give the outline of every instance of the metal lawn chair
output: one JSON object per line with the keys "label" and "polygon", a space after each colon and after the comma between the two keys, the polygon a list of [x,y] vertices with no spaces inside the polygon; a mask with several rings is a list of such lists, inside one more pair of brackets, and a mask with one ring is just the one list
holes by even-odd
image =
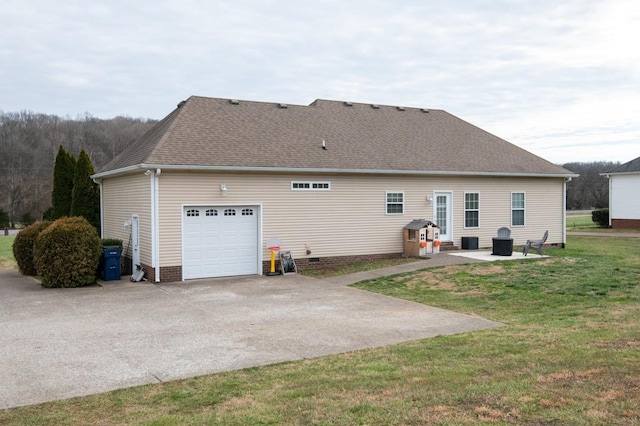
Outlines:
{"label": "metal lawn chair", "polygon": [[523,252],[524,256],[527,256],[529,249],[533,248],[537,250],[537,251],[541,256],[543,255],[542,248],[548,237],[548,229],[544,234],[543,238],[539,240],[527,240]]}

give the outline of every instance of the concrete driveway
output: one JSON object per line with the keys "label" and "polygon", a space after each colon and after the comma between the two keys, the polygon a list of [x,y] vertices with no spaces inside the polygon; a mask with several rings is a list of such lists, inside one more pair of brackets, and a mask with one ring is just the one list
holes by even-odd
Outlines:
{"label": "concrete driveway", "polygon": [[21,276],[16,270],[0,270],[0,409],[102,392],[116,389],[280,362],[323,356],[442,335],[460,333],[498,326],[499,323],[351,288],[340,284],[294,275],[275,277],[249,277],[156,285],[122,280],[79,289],[43,289],[35,279]]}

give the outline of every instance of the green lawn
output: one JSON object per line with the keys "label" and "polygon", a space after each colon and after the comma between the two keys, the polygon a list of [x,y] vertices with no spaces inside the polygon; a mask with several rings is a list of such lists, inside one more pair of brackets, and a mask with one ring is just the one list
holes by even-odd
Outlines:
{"label": "green lawn", "polygon": [[566,227],[568,231],[575,230],[586,231],[590,231],[600,229],[597,224],[593,222],[591,214],[585,215],[566,215]]}
{"label": "green lawn", "polygon": [[16,264],[14,260],[12,248],[13,242],[16,236],[0,236],[0,269],[6,269],[17,268]]}
{"label": "green lawn", "polygon": [[391,424],[414,425],[513,424],[630,425],[640,423],[640,239],[618,238],[569,237],[567,249],[546,250],[554,258],[472,264],[435,268],[359,283],[357,287],[500,321],[506,325],[495,329],[409,342],[391,346],[314,359],[286,363],[121,390],[93,396],[0,411],[0,424],[32,425],[121,424],[158,425],[209,424],[239,425],[254,424]]}

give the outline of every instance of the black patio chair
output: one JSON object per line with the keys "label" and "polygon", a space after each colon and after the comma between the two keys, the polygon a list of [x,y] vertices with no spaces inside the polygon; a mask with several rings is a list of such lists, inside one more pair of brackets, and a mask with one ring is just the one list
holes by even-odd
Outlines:
{"label": "black patio chair", "polygon": [[529,249],[533,248],[536,249],[540,256],[543,256],[542,248],[548,237],[548,229],[544,234],[543,238],[539,240],[527,240],[526,244],[525,244],[523,252],[524,256],[527,256]]}

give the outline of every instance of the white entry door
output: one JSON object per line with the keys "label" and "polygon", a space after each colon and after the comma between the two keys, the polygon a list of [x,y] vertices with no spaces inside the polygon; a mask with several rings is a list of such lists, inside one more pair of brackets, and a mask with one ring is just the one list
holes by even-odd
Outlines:
{"label": "white entry door", "polygon": [[450,241],[453,239],[452,230],[452,193],[447,191],[434,193],[434,211],[433,213],[434,221],[439,228],[440,240],[445,241]]}
{"label": "white entry door", "polygon": [[183,273],[184,279],[202,278],[259,274],[258,215],[258,207],[252,206],[224,206],[220,207],[185,207],[183,214]]}

